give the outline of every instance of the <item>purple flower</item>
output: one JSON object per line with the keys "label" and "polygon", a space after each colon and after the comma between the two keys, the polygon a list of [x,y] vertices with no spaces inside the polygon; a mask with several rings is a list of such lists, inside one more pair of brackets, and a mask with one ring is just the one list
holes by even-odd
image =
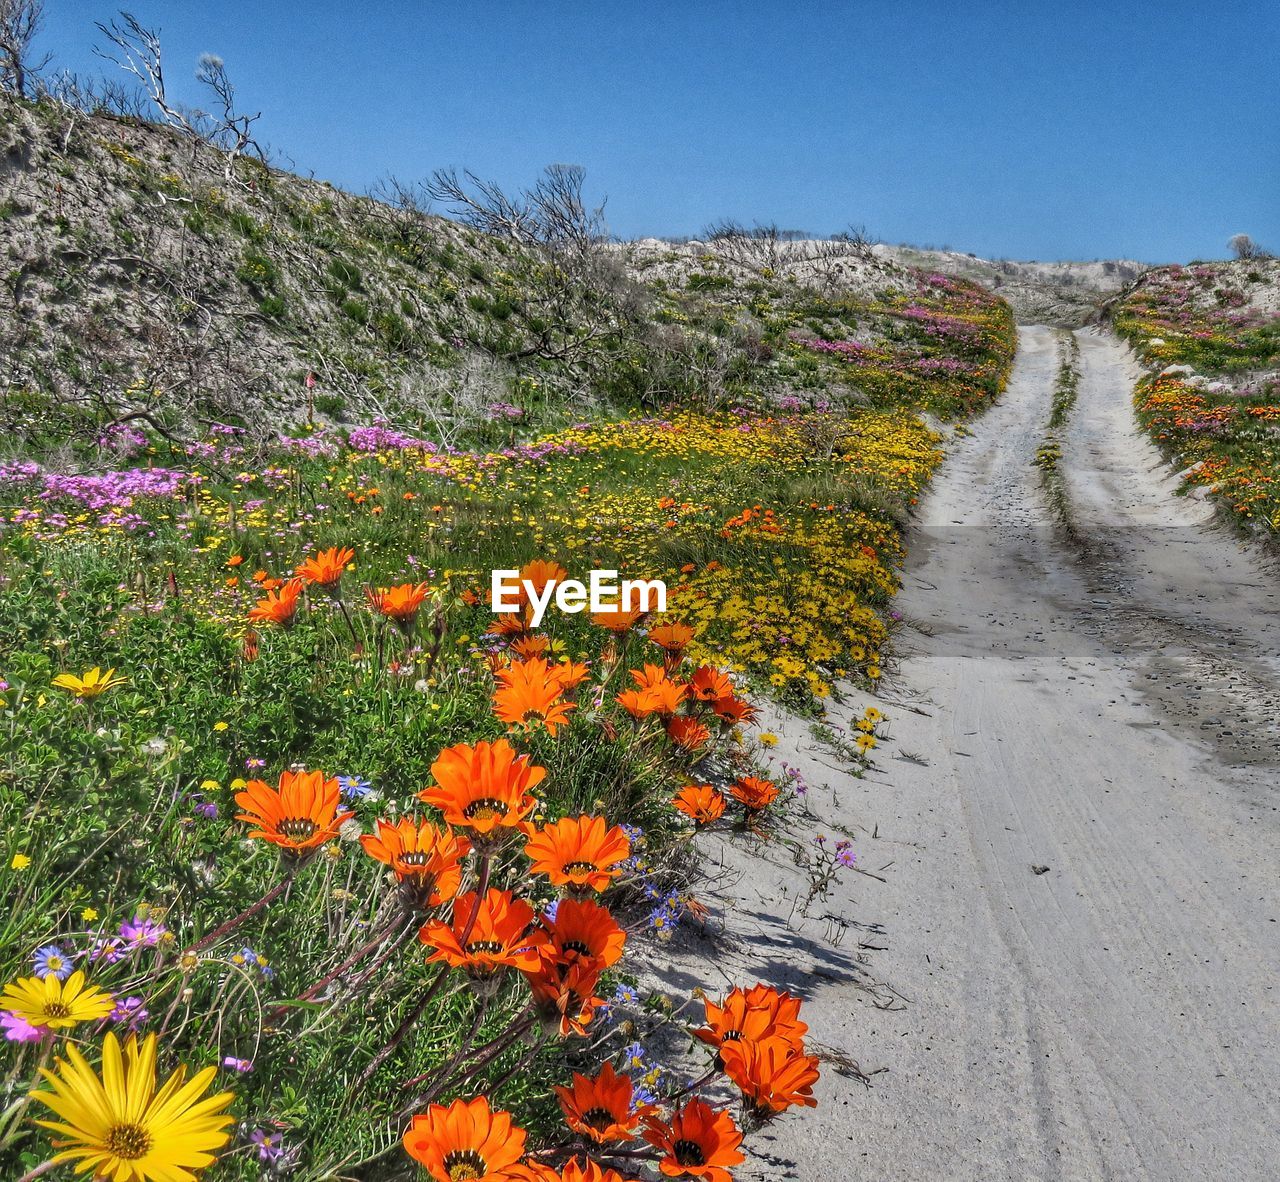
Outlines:
{"label": "purple flower", "polygon": [[222,1066],[227,1069],[243,1074],[252,1071],[254,1063],[250,1060],[236,1058],[232,1056],[225,1056],[222,1061]]}
{"label": "purple flower", "polygon": [[250,1141],[258,1148],[258,1159],[262,1162],[270,1164],[275,1162],[283,1153],[282,1138],[280,1134],[270,1134],[261,1129],[257,1129],[250,1135]]}
{"label": "purple flower", "polygon": [[133,996],[117,1000],[115,1006],[108,1016],[108,1020],[115,1023],[127,1025],[130,1030],[136,1030],[150,1017],[149,1012],[145,1007],[145,999],[137,996]]}
{"label": "purple flower", "polygon": [[33,959],[33,973],[42,979],[52,974],[63,982],[72,972],[72,961],[58,945],[49,945],[36,950]]}
{"label": "purple flower", "polygon": [[846,867],[850,867],[854,865],[856,861],[856,855],[850,847],[846,846],[845,848],[839,849],[836,855],[836,862],[840,865]]}
{"label": "purple flower", "polygon": [[373,787],[371,783],[357,775],[338,775],[337,780],[341,792],[344,798],[350,801],[360,800],[372,791]]}
{"label": "purple flower", "polygon": [[168,934],[168,930],[163,924],[135,915],[134,919],[123,922],[120,928],[120,937],[129,948],[136,949],[147,947],[157,947]]}
{"label": "purple flower", "polygon": [[5,1039],[9,1041],[24,1043],[39,1041],[49,1033],[48,1027],[33,1025],[20,1014],[10,1011],[0,1011],[0,1025],[3,1029]]}

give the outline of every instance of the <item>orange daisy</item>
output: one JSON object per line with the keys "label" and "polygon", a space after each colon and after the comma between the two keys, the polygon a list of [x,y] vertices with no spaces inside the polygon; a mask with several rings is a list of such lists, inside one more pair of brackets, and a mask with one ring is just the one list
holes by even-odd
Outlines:
{"label": "orange daisy", "polygon": [[303,580],[295,578],[268,592],[264,598],[259,600],[249,612],[248,617],[249,621],[275,624],[286,628],[292,625],[296,615],[299,597],[303,587]]}
{"label": "orange daisy", "polygon": [[307,582],[328,589],[335,587],[339,582],[346,568],[355,559],[355,551],[349,547],[335,547],[321,551],[300,563],[294,573]]}
{"label": "orange daisy", "polygon": [[732,1182],[729,1168],[746,1160],[738,1148],[743,1136],[728,1113],[713,1109],[701,1099],[692,1099],[666,1123],[653,1115],[646,1118],[645,1139],[664,1154],[658,1164],[662,1174],[671,1177],[691,1176],[704,1179],[708,1182]]}
{"label": "orange daisy", "polygon": [[262,839],[294,853],[312,849],[336,837],[342,824],[353,816],[352,812],[339,813],[340,789],[336,778],[326,779],[322,771],[285,771],[281,775],[278,789],[258,780],[250,780],[234,799],[243,811],[236,819],[257,826],[248,837]]}
{"label": "orange daisy", "polygon": [[591,900],[570,898],[563,898],[556,907],[554,920],[545,922],[548,940],[541,950],[543,958],[566,967],[585,961],[600,969],[609,968],[621,958],[626,940],[626,932],[616,923],[608,909]]}
{"label": "orange daisy", "polygon": [[700,1041],[718,1048],[735,1041],[761,1041],[769,1037],[780,1036],[798,1045],[808,1030],[807,1024],[799,1020],[800,999],[762,984],[758,984],[749,990],[734,988],[720,1004],[705,997],[704,1003],[707,1025],[692,1032]]}
{"label": "orange daisy", "polygon": [[525,587],[526,583],[530,584],[534,593],[540,597],[547,586],[560,583],[568,578],[568,571],[558,563],[549,560],[535,559],[525,564],[519,571],[520,589],[520,598],[525,601],[529,594]]}
{"label": "orange daisy", "polygon": [[549,673],[560,685],[562,692],[568,693],[589,677],[590,667],[588,663],[575,663],[567,660],[551,666]]}
{"label": "orange daisy", "polygon": [[455,896],[461,883],[461,861],[471,849],[471,841],[446,827],[442,829],[426,821],[403,817],[394,822],[379,819],[376,834],[361,835],[360,843],[370,857],[389,866],[401,883],[409,887],[413,896],[427,906],[437,906]]}
{"label": "orange daisy", "polygon": [[436,786],[418,793],[419,799],[441,810],[447,824],[471,830],[478,838],[497,836],[496,831],[509,831],[519,826],[538,803],[530,793],[547,775],[545,768],[530,763],[527,756],[518,754],[504,738],[495,742],[481,741],[473,745],[458,744],[442,751],[430,768]]}
{"label": "orange daisy", "polygon": [[670,655],[682,654],[696,634],[694,628],[684,623],[674,622],[656,626],[648,632],[648,639]]}
{"label": "orange daisy", "polygon": [[452,921],[430,920],[419,931],[419,941],[435,950],[427,959],[428,963],[442,961],[455,968],[462,968],[474,979],[493,979],[505,966],[529,971],[537,968],[540,948],[548,942],[546,934],[534,926],[535,914],[531,904],[507,891],[491,888],[478,903],[475,891],[461,895],[454,901]]}
{"label": "orange daisy", "polygon": [[690,696],[698,701],[713,702],[718,698],[734,696],[733,683],[727,674],[711,666],[701,666],[693,674],[690,680]]}
{"label": "orange daisy", "polygon": [[752,817],[775,801],[780,792],[774,783],[766,779],[750,776],[743,776],[729,787],[732,796],[743,805],[748,817]]}
{"label": "orange daisy", "polygon": [[727,1042],[719,1050],[724,1073],[742,1091],[745,1102],[757,1119],[767,1119],[793,1105],[817,1106],[811,1089],[819,1077],[816,1057],[805,1054],[802,1046],[788,1038],[774,1035],[760,1040],[742,1040]]}
{"label": "orange daisy", "polygon": [[575,1157],[567,1162],[558,1176],[561,1182],[625,1182],[621,1174],[611,1168],[604,1168],[594,1161]]}
{"label": "orange daisy", "polygon": [[417,584],[406,583],[391,587],[366,587],[365,594],[372,609],[389,619],[399,627],[406,630],[412,626],[429,591],[429,586],[425,581]]}
{"label": "orange daisy", "polygon": [[758,712],[756,707],[731,694],[715,699],[712,709],[721,722],[729,726],[744,722],[749,723],[753,720]]}
{"label": "orange daisy", "polygon": [[639,610],[624,610],[618,607],[598,612],[592,612],[590,618],[593,623],[609,631],[617,633],[626,632],[636,624],[646,613]]}
{"label": "orange daisy", "polygon": [[687,785],[677,794],[673,801],[674,807],[700,825],[712,823],[723,815],[726,806],[725,797],[712,785]]}
{"label": "orange daisy", "polygon": [[534,833],[525,844],[525,852],[532,864],[533,871],[547,876],[553,885],[567,887],[571,893],[602,892],[621,872],[620,863],[630,856],[630,842],[619,826],[609,827],[604,817],[583,815],[576,818],[564,818]]}
{"label": "orange daisy", "polygon": [[510,651],[522,659],[527,659],[540,656],[546,652],[550,645],[550,638],[541,634],[528,634],[520,636],[510,644]]}
{"label": "orange daisy", "polygon": [[576,706],[562,700],[563,687],[545,660],[536,658],[530,660],[515,662],[507,669],[498,671],[497,676],[502,683],[492,696],[494,713],[499,720],[513,726],[529,729],[540,722],[553,737],[560,727],[567,725],[569,714]]}
{"label": "orange daisy", "polygon": [[526,1132],[513,1123],[508,1112],[491,1110],[487,1097],[481,1096],[469,1102],[459,1099],[447,1106],[432,1104],[425,1114],[415,1115],[403,1138],[403,1145],[409,1156],[424,1166],[436,1182],[495,1182],[506,1177],[507,1169],[516,1165],[525,1150]]}
{"label": "orange daisy", "polygon": [[617,1073],[611,1063],[605,1063],[594,1079],[575,1073],[571,1087],[554,1085],[568,1127],[591,1138],[598,1143],[635,1140],[634,1131],[651,1106],[632,1109],[633,1081],[629,1075]]}
{"label": "orange daisy", "polygon": [[684,716],[676,716],[667,721],[666,728],[668,736],[677,747],[690,752],[698,751],[710,741],[711,735],[707,727],[696,718]]}
{"label": "orange daisy", "polygon": [[524,972],[525,980],[530,987],[538,1015],[546,1028],[566,1038],[571,1035],[584,1036],[597,1010],[607,1004],[595,994],[602,970],[596,962],[582,961],[567,966],[542,956],[535,970]]}

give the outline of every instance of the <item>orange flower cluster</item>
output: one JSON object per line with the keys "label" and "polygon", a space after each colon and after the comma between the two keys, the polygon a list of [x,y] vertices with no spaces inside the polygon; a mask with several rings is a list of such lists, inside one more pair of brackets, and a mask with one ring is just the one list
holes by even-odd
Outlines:
{"label": "orange flower cluster", "polygon": [[759,983],[750,990],[735,989],[720,1003],[705,1000],[706,1025],[693,1032],[698,1039],[717,1049],[718,1061],[727,1076],[741,1091],[748,1110],[759,1120],[769,1119],[793,1105],[816,1106],[811,1089],[818,1078],[817,1057],[806,1055],[803,1042],[808,1026],[799,1019],[800,999]]}

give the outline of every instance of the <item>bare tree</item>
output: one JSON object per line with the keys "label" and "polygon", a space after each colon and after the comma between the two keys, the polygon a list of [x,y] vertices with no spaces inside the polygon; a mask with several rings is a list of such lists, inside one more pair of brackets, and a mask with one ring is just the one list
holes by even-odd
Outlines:
{"label": "bare tree", "polygon": [[96,22],[96,26],[115,48],[114,52],[95,47],[94,54],[115,64],[138,80],[151,102],[169,124],[191,135],[197,135],[196,130],[186,112],[170,101],[167,95],[164,77],[161,45],[158,31],[143,27],[131,13],[121,11],[120,23],[113,21],[108,24]]}
{"label": "bare tree", "polygon": [[34,92],[37,75],[50,61],[49,54],[38,60],[32,60],[32,43],[42,24],[44,0],[0,0],[0,88],[20,97],[28,97]]}
{"label": "bare tree", "polygon": [[852,227],[827,239],[805,238],[796,231],[782,229],[775,223],[757,223],[749,228],[732,219],[723,219],[704,228],[703,237],[727,260],[745,269],[764,275],[774,275],[789,272],[830,284],[838,281],[841,268],[837,264],[854,259],[870,259],[872,242],[862,227]]}
{"label": "bare tree", "polygon": [[244,152],[251,152],[260,160],[265,160],[265,155],[252,134],[252,126],[261,116],[261,111],[251,115],[238,112],[235,103],[235,92],[222,59],[214,54],[202,54],[196,79],[211,91],[221,109],[208,117],[210,124],[205,130],[206,138],[223,150],[227,180],[233,179],[235,162]]}
{"label": "bare tree", "polygon": [[1248,234],[1241,233],[1233,236],[1229,241],[1228,247],[1238,261],[1265,259],[1272,257],[1270,253],[1254,241]]}

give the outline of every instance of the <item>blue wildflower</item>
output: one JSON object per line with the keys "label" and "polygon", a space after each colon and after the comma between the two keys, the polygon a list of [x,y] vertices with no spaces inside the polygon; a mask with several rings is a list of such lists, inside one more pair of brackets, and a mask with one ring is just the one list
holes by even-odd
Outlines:
{"label": "blue wildflower", "polygon": [[73,970],[72,961],[58,945],[49,945],[39,949],[34,953],[33,962],[35,975],[43,979],[52,974],[62,981],[66,980]]}
{"label": "blue wildflower", "polygon": [[339,775],[337,779],[340,791],[345,799],[349,801],[361,800],[373,790],[373,785],[368,781],[356,775]]}

